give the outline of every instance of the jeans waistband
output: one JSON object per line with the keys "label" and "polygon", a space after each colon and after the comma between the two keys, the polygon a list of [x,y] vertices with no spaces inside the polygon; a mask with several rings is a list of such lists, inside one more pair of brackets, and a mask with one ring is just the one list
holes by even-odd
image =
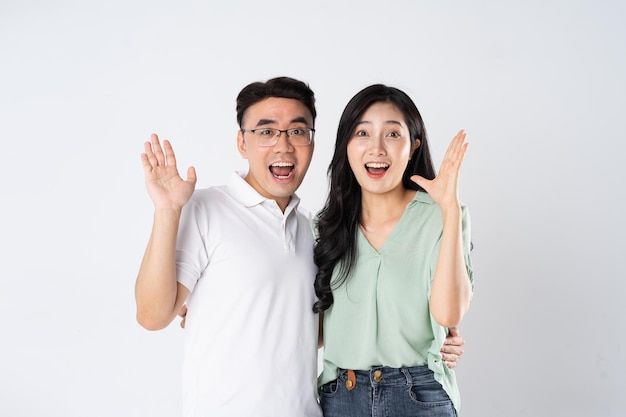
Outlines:
{"label": "jeans waistband", "polygon": [[[426,376],[433,375],[433,372],[429,369],[427,365],[418,366],[397,368],[393,368],[381,366],[374,367],[368,370],[353,370],[353,374],[355,379],[354,385],[363,383],[374,386],[389,385],[399,385],[410,384],[416,380],[422,379]],[[340,369],[339,375],[348,374],[348,378],[351,378],[349,370],[345,369]]]}

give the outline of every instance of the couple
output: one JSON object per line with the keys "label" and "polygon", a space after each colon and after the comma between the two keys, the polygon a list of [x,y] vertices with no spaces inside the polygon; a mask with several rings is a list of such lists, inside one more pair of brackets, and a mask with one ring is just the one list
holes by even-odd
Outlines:
{"label": "couple", "polygon": [[[247,172],[235,172],[227,184],[194,191],[197,176],[192,166],[187,171],[186,180],[179,175],[172,146],[153,134],[142,155],[147,190],[155,206],[153,227],[136,283],[137,320],[149,330],[166,328],[186,303],[186,338],[183,370],[184,416],[249,416],[300,417],[323,416],[426,415],[454,416],[458,411],[458,393],[452,369],[462,351],[462,338],[454,331],[468,307],[472,289],[468,213],[458,200],[458,174],[467,146],[463,131],[453,138],[437,176],[432,164],[424,124],[412,100],[400,90],[382,85],[368,86],[349,101],[340,120],[333,158],[329,167],[330,193],[312,228],[311,216],[300,207],[296,191],[303,179],[313,155],[316,113],[314,93],[301,81],[283,77],[247,85],[237,96],[237,148],[249,166]],[[317,345],[324,345],[324,368],[317,387]]]}

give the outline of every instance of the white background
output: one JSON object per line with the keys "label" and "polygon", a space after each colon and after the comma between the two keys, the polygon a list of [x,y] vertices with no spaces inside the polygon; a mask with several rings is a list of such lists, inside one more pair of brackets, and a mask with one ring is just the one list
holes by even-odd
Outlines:
{"label": "white background", "polygon": [[134,321],[134,281],[150,229],[153,208],[145,190],[139,155],[151,131],[172,140],[183,170],[192,163],[198,170],[200,188],[221,183],[231,171],[247,167],[236,151],[235,96],[247,83],[285,74],[307,81],[316,93],[318,113],[315,157],[299,194],[312,212],[322,207],[327,185],[325,171],[330,159],[338,117],[350,97],[369,84],[380,82],[401,88],[415,100],[425,120],[437,165],[449,140],[461,127],[467,130],[470,147],[462,172],[461,197],[472,213],[476,288],[473,303],[460,330],[467,340],[466,352],[457,370],[463,401],[462,416],[623,416],[626,403],[625,224],[623,215],[626,91],[626,6],[620,1],[368,1],[364,0],[284,1],[0,1],[0,321],[0,416],[180,416],[181,331],[176,322],[161,332],[147,332]]}

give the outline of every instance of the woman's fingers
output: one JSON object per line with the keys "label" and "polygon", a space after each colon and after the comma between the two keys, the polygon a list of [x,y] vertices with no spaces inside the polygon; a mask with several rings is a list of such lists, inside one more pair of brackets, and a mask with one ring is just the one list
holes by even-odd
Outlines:
{"label": "woman's fingers", "polygon": [[455,167],[459,166],[463,159],[468,145],[465,141],[466,137],[466,133],[461,129],[453,139],[449,147],[447,154],[448,159],[453,163]]}
{"label": "woman's fingers", "polygon": [[460,170],[468,145],[465,141],[466,137],[466,133],[462,130],[457,133],[457,134],[452,140],[445,154],[440,168],[440,172],[449,175],[457,175]]}

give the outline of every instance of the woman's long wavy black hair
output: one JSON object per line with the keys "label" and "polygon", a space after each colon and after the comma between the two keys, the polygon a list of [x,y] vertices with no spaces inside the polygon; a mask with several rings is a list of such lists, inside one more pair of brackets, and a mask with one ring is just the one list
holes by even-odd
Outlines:
{"label": "woman's long wavy black hair", "polygon": [[[329,194],[325,204],[319,215],[316,223],[318,234],[314,251],[314,260],[318,268],[315,283],[315,289],[318,299],[313,308],[315,313],[323,312],[333,304],[332,286],[341,285],[349,276],[355,262],[356,250],[356,240],[361,211],[361,189],[350,167],[347,154],[347,146],[362,115],[373,103],[387,102],[392,104],[403,113],[410,134],[411,148],[415,146],[416,140],[420,141],[419,147],[415,149],[402,177],[403,186],[408,189],[423,190],[409,178],[416,173],[428,179],[434,179],[436,174],[431,158],[425,127],[421,116],[415,104],[407,94],[396,88],[380,84],[376,84],[365,88],[354,96],[345,107],[339,123],[334,154],[327,171],[330,181]],[[332,272],[339,263],[338,279],[331,283]]]}

